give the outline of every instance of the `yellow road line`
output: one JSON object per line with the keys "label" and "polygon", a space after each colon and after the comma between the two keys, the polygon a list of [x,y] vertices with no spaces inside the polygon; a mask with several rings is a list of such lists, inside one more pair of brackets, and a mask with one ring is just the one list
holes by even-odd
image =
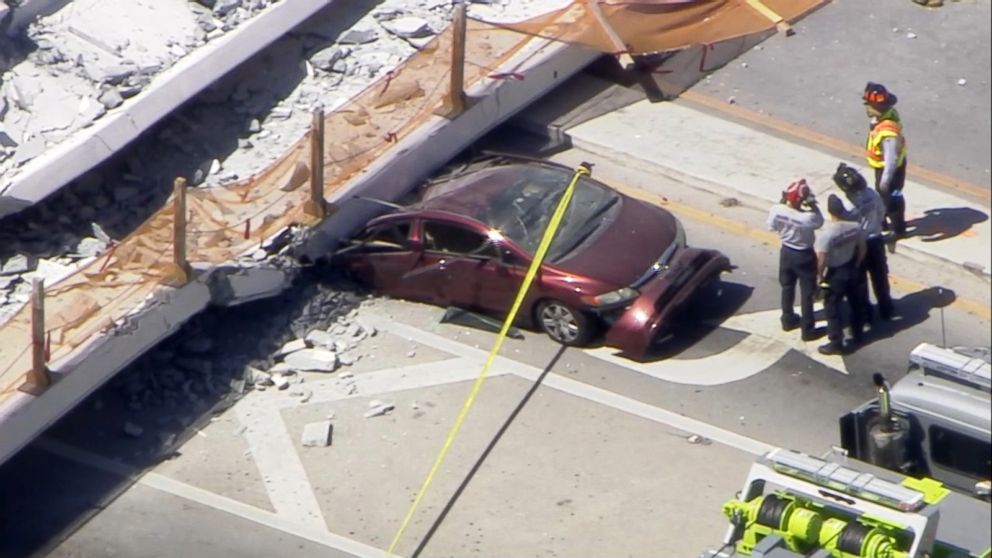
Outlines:
{"label": "yellow road line", "polygon": [[[778,244],[778,235],[770,231],[749,226],[739,221],[714,214],[710,212],[672,201],[665,197],[647,192],[600,176],[600,179],[628,196],[664,206],[679,216],[710,224],[734,234],[755,240],[772,244]],[[992,320],[992,310],[989,305],[967,299],[956,297],[951,306],[970,313],[986,320]],[[930,288],[930,286],[905,278],[890,274],[889,279],[892,287],[903,292],[916,292]]]}
{"label": "yellow road line", "polygon": [[[859,159],[864,158],[864,148],[812,131],[765,114],[758,113],[734,104],[729,103],[695,91],[686,90],[677,97],[693,104],[707,108],[802,139],[815,144],[830,148]],[[992,199],[992,189],[946,175],[911,163],[908,169],[909,174],[946,188],[985,200]]]}

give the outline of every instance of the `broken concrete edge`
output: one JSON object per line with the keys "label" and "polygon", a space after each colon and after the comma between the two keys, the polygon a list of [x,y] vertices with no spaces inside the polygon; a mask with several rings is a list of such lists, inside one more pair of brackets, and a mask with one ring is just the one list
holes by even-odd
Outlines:
{"label": "broken concrete edge", "polygon": [[33,22],[39,18],[56,13],[72,0],[22,0],[19,4],[9,7],[9,19],[5,29],[2,23],[2,13],[0,13],[0,40],[18,35]]}
{"label": "broken concrete edge", "polygon": [[464,112],[452,120],[436,116],[394,146],[388,157],[381,157],[365,169],[363,173],[335,192],[329,202],[338,206],[338,210],[312,229],[308,237],[295,251],[295,256],[303,262],[315,262],[326,258],[343,238],[347,238],[373,217],[383,211],[381,206],[359,198],[358,196],[395,201],[416,187],[433,172],[482,136],[573,75],[601,56],[600,52],[580,45],[534,40],[503,66],[526,76],[523,80],[484,81],[465,93],[473,100]]}
{"label": "broken concrete edge", "polygon": [[0,218],[36,204],[119,151],[150,127],[227,73],[334,1],[332,0],[284,0],[270,6],[253,18],[228,34],[202,47],[156,77],[151,85],[119,108],[112,111],[91,127],[49,149],[42,155],[26,163],[7,185],[0,185]]}
{"label": "broken concrete edge", "polygon": [[0,405],[0,426],[5,434],[0,437],[0,465],[5,461],[121,370],[177,330],[186,322],[213,304],[231,306],[280,294],[292,281],[296,270],[263,267],[241,268],[223,266],[211,268],[198,268],[196,278],[180,288],[162,288],[149,298],[142,307],[131,312],[111,328],[89,339],[65,357],[51,363],[50,369],[55,380],[50,388],[37,397],[18,391]]}
{"label": "broken concrete edge", "polygon": [[79,402],[112,378],[116,373],[142,355],[147,350],[177,330],[186,321],[207,307],[210,301],[210,290],[204,282],[194,281],[182,287],[158,296],[158,300],[138,315],[133,315],[126,320],[124,326],[114,329],[125,333],[101,334],[93,337],[64,359],[52,363],[53,384],[38,397],[19,392],[8,397],[0,407],[0,426],[4,434],[0,439],[0,464],[6,461],[69,411]]}
{"label": "broken concrete edge", "polygon": [[[89,340],[66,357],[50,366],[57,381],[38,397],[16,392],[0,405],[0,426],[5,434],[0,441],[0,465],[117,373],[207,307],[216,297],[220,304],[230,305],[277,294],[292,281],[289,276],[281,278],[272,269],[264,267],[241,268],[232,265],[196,269],[198,273],[194,280],[176,289],[162,289],[152,298],[152,302],[133,312],[118,326]],[[455,120],[436,117],[403,140],[339,192],[335,199],[346,200],[363,194],[393,200],[415,187],[432,172],[484,134],[595,60],[601,53],[585,47],[541,40],[524,49],[506,65],[528,76],[522,81],[508,80],[482,83],[466,93],[478,100]],[[337,212],[312,229],[316,233],[303,242],[303,252],[322,254],[340,238],[350,233],[368,218],[367,207],[351,204],[349,210]]]}

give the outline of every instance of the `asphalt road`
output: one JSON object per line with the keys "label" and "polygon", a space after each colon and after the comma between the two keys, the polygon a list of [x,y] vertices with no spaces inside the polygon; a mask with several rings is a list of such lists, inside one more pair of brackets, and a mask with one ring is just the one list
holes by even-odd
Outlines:
{"label": "asphalt road", "polygon": [[[773,444],[818,454],[837,443],[836,420],[841,413],[871,397],[870,374],[879,370],[894,380],[904,372],[908,351],[920,341],[986,345],[990,322],[946,303],[951,292],[988,303],[988,285],[971,275],[923,269],[895,254],[891,273],[946,291],[896,292],[901,319],[871,334],[872,344],[843,359],[823,359],[808,345],[778,331],[777,247],[728,223],[762,229],[766,208],[720,203],[721,199],[659,180],[651,168],[599,159],[596,154],[568,151],[554,157],[565,164],[593,161],[595,177],[664,204],[684,221],[691,244],[725,250],[737,267],[720,288],[697,299],[677,337],[664,347],[657,362],[636,363],[616,358],[609,349],[562,350],[543,335],[527,332],[523,340],[509,340],[395,551],[404,556],[692,556],[720,541],[725,525],[719,506],[737,490],[756,451]],[[439,322],[444,309],[374,297],[361,304],[359,315],[379,325],[379,335],[362,342],[364,357],[351,368],[330,376],[308,375],[300,386],[312,395],[308,400],[273,391],[255,392],[213,417],[200,406],[142,416],[146,434],[135,440],[120,432],[124,419],[134,418],[113,387],[96,393],[38,441],[0,469],[0,556],[354,556],[374,556],[388,547],[449,432],[495,336],[490,333]],[[264,303],[230,312],[225,328],[207,334],[251,342],[250,322],[263,323],[272,308]],[[334,443],[328,448],[302,448],[299,438],[304,425],[333,415]],[[185,441],[172,456],[156,455],[154,438],[177,424],[184,425]],[[385,417],[363,417],[375,402],[392,402],[396,409]],[[237,354],[218,352],[215,360],[238,358]]]}
{"label": "asphalt road", "polygon": [[992,178],[992,93],[992,54],[987,47],[992,33],[992,6],[988,0],[946,0],[942,8],[928,9],[907,0],[833,0],[794,26],[797,34],[787,37],[779,33],[710,75],[692,90],[752,110],[855,145],[863,144],[868,125],[860,99],[867,81],[882,82],[899,97],[898,108],[904,122],[911,162],[988,189]]}

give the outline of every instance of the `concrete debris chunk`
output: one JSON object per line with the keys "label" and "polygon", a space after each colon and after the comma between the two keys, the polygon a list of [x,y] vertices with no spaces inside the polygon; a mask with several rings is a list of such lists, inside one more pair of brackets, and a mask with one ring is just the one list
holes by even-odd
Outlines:
{"label": "concrete debris chunk", "polygon": [[236,9],[241,6],[241,0],[216,0],[213,7],[213,13],[220,17],[224,17]]}
{"label": "concrete debris chunk", "polygon": [[[0,128],[0,147],[5,148],[12,148],[17,147],[18,143],[6,132]],[[0,114],[0,119],[2,119],[2,114]]]}
{"label": "concrete debris chunk", "polygon": [[277,358],[308,348],[307,342],[303,339],[296,339],[286,343],[279,348],[273,356]]}
{"label": "concrete debris chunk", "polygon": [[106,244],[109,244],[113,242],[113,240],[102,228],[98,223],[92,221],[91,225],[91,229],[95,238]]}
{"label": "concrete debris chunk", "polygon": [[123,104],[124,100],[116,87],[110,87],[101,94],[98,99],[101,104],[107,109],[113,109]]}
{"label": "concrete debris chunk", "polygon": [[250,383],[257,386],[269,386],[273,385],[272,375],[266,372],[253,367],[247,367],[246,376]]}
{"label": "concrete debris chunk", "polygon": [[345,45],[350,45],[365,44],[373,42],[378,38],[375,30],[369,29],[349,29],[342,34],[338,40],[339,43]]}
{"label": "concrete debris chunk", "polygon": [[273,374],[271,377],[272,382],[275,387],[280,390],[284,390],[288,388],[290,384],[290,380],[285,376],[281,374]]}
{"label": "concrete debris chunk", "polygon": [[83,97],[79,103],[78,112],[81,118],[85,122],[89,122],[101,118],[106,112],[106,108],[99,100],[88,97]]}
{"label": "concrete debris chunk", "polygon": [[420,38],[430,36],[433,32],[428,22],[422,18],[413,16],[406,16],[382,23],[383,27],[392,34],[405,39],[414,38]]}
{"label": "concrete debris chunk", "polygon": [[305,349],[285,356],[284,362],[288,365],[297,370],[304,371],[327,372],[333,372],[336,368],[338,364],[337,355],[333,352],[321,349]]}
{"label": "concrete debris chunk", "polygon": [[325,331],[319,330],[315,330],[308,333],[305,338],[305,341],[311,345],[334,351],[336,348],[335,337]]}
{"label": "concrete debris chunk", "polygon": [[370,410],[364,414],[364,418],[370,418],[387,414],[394,410],[395,406],[391,403],[384,403],[377,400],[370,401]]}
{"label": "concrete debris chunk", "polygon": [[80,240],[75,249],[77,255],[83,258],[93,257],[99,255],[106,249],[107,245],[106,243],[96,238],[86,237]]}
{"label": "concrete debris chunk", "polygon": [[340,60],[347,57],[351,53],[351,49],[347,48],[343,48],[336,46],[331,46],[316,53],[310,58],[310,62],[318,69],[326,71],[331,71],[335,64]]}
{"label": "concrete debris chunk", "polygon": [[33,257],[20,254],[17,254],[0,263],[0,275],[9,275],[20,274],[32,271],[37,267],[38,259]]}
{"label": "concrete debris chunk", "polygon": [[93,63],[84,66],[84,70],[91,79],[99,83],[105,83],[113,85],[118,85],[124,82],[128,78],[138,71],[137,66],[131,63],[124,63],[108,65],[98,65]]}
{"label": "concrete debris chunk", "polygon": [[304,427],[301,442],[304,447],[326,447],[331,445],[333,428],[331,421],[327,420],[306,424]]}

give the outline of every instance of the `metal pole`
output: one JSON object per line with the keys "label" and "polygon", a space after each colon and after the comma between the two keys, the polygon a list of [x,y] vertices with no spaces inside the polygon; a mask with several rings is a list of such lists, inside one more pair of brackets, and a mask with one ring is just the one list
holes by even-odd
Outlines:
{"label": "metal pole", "polygon": [[946,333],[944,315],[944,290],[942,287],[938,287],[938,296],[940,305],[941,327],[942,339],[942,343],[941,347],[946,348],[947,346],[946,337]]}
{"label": "metal pole", "polygon": [[174,194],[173,198],[174,206],[173,249],[173,264],[188,278],[190,274],[190,268],[187,260],[186,243],[186,179],[182,177],[177,177],[174,182]]}
{"label": "metal pole", "polygon": [[464,111],[465,107],[464,80],[464,73],[466,38],[466,7],[465,0],[458,0],[455,4],[455,10],[453,16],[453,37],[449,92],[449,102],[451,109],[450,114],[454,116]]}
{"label": "metal pole", "polygon": [[29,374],[28,383],[25,390],[30,393],[38,394],[51,384],[51,380],[47,366],[46,352],[44,303],[45,299],[44,284],[44,278],[36,277],[32,282],[31,308],[32,328],[32,368]]}
{"label": "metal pole", "polygon": [[309,214],[322,219],[325,215],[324,184],[324,114],[322,106],[314,109],[311,130],[311,156],[310,165],[311,169],[310,184],[310,199],[305,210]]}

